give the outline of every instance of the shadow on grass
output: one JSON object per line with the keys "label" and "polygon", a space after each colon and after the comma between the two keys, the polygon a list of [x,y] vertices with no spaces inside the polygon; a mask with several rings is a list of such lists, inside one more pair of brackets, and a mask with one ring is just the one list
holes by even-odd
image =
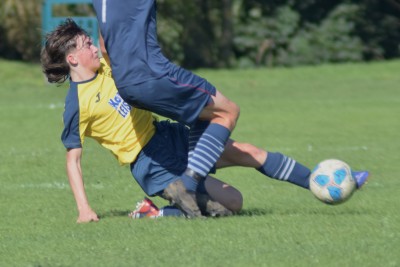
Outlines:
{"label": "shadow on grass", "polygon": [[[254,209],[249,209],[243,210],[233,216],[245,217],[262,216],[269,215],[275,213],[270,209],[266,209],[252,208]],[[128,214],[132,211],[128,210],[112,210],[108,211],[98,213],[99,218],[103,218],[122,217],[128,217]]]}
{"label": "shadow on grass", "polygon": [[254,208],[250,209],[246,209],[242,210],[234,216],[247,217],[262,216],[269,215],[274,213],[272,209]]}
{"label": "shadow on grass", "polygon": [[120,217],[128,217],[128,214],[132,211],[130,210],[112,210],[104,212],[98,214],[99,217],[102,218]]}
{"label": "shadow on grass", "polygon": [[[351,215],[356,216],[370,214],[372,213],[371,210],[365,209],[337,209],[333,206],[328,206],[324,208],[319,208],[311,209],[309,208],[297,210],[290,209],[286,210],[277,210],[262,208],[258,208],[244,209],[233,216],[238,217],[253,217],[271,215],[280,215],[284,216],[289,215],[305,215],[309,216],[320,215],[326,216]],[[98,214],[100,218],[125,217],[127,217],[131,210],[112,210],[104,212]]]}
{"label": "shadow on grass", "polygon": [[369,209],[361,208],[338,208],[335,206],[328,206],[324,208],[310,209],[308,209],[301,212],[297,212],[307,215],[318,215],[333,216],[344,215],[348,216],[351,215],[355,216],[364,215],[376,214],[377,213]]}
{"label": "shadow on grass", "polygon": [[247,217],[261,216],[272,215],[277,215],[288,216],[299,215],[312,216],[316,215],[331,216],[339,216],[341,215],[352,216],[369,215],[375,213],[368,209],[359,208],[355,209],[351,208],[347,209],[337,208],[334,206],[327,206],[323,208],[318,208],[312,209],[308,208],[302,209],[296,209],[279,210],[258,208],[246,209],[239,212],[234,216]]}

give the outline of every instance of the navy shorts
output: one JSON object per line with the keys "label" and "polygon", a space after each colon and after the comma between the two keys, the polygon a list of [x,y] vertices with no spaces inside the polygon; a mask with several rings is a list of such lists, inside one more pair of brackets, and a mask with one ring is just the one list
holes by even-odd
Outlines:
{"label": "navy shorts", "polygon": [[207,104],[211,101],[211,96],[216,96],[216,88],[206,80],[196,75],[191,72],[173,64],[171,64],[168,75],[162,77],[157,79],[147,81],[142,83],[119,88],[119,92],[121,96],[126,102],[135,107],[147,110],[179,122],[191,127],[198,118],[201,112]]}
{"label": "navy shorts", "polygon": [[135,161],[131,165],[131,171],[134,178],[138,183],[146,194],[150,196],[154,195],[165,189],[168,184],[178,179],[185,170],[187,166],[188,154],[188,128],[181,124],[177,123],[171,123],[168,121],[164,121],[160,122],[155,122],[156,132],[149,142],[142,150]]}

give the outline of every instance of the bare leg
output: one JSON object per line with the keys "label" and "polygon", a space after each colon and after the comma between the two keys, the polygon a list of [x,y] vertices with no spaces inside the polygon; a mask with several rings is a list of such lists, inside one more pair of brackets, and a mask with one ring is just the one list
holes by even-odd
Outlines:
{"label": "bare leg", "polygon": [[268,153],[266,151],[259,148],[251,144],[247,143],[240,143],[233,140],[229,139],[225,147],[225,149],[220,159],[217,163],[217,168],[222,168],[232,166],[240,166],[247,167],[258,168],[266,161]]}
{"label": "bare leg", "polygon": [[229,140],[226,145],[224,152],[216,166],[220,168],[231,166],[235,166],[252,167],[264,175],[277,180],[289,182],[306,189],[309,189],[309,176],[312,170],[290,157],[277,152],[268,152],[247,143],[240,143],[233,140]]}
{"label": "bare leg", "polygon": [[208,193],[213,200],[218,202],[228,209],[233,212],[237,212],[241,210],[243,203],[243,199],[242,195],[239,190],[215,178],[210,176],[209,175],[205,181],[205,187]]}
{"label": "bare leg", "polygon": [[200,114],[199,119],[202,120],[210,121],[210,123],[215,123],[223,126],[231,131],[235,128],[240,113],[240,109],[238,105],[231,101],[223,95],[217,90],[216,96],[212,96],[213,102],[206,106]]}

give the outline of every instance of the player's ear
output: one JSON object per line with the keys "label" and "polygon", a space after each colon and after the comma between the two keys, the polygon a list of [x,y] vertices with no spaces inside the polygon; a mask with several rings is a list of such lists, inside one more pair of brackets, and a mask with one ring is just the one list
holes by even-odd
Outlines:
{"label": "player's ear", "polygon": [[75,65],[79,63],[78,62],[75,54],[71,53],[69,53],[68,55],[67,53],[66,59],[67,63],[71,65]]}

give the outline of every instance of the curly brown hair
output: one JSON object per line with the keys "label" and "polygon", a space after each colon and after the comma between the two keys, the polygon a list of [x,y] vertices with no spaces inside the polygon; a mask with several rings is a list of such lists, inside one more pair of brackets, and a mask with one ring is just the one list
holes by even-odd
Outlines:
{"label": "curly brown hair", "polygon": [[47,78],[48,82],[61,84],[62,83],[69,78],[70,72],[70,67],[66,60],[66,57],[69,52],[77,47],[77,38],[80,36],[88,36],[87,32],[75,23],[72,19],[68,18],[54,30],[46,35],[44,47],[42,48],[41,55],[41,59],[42,69]]}

